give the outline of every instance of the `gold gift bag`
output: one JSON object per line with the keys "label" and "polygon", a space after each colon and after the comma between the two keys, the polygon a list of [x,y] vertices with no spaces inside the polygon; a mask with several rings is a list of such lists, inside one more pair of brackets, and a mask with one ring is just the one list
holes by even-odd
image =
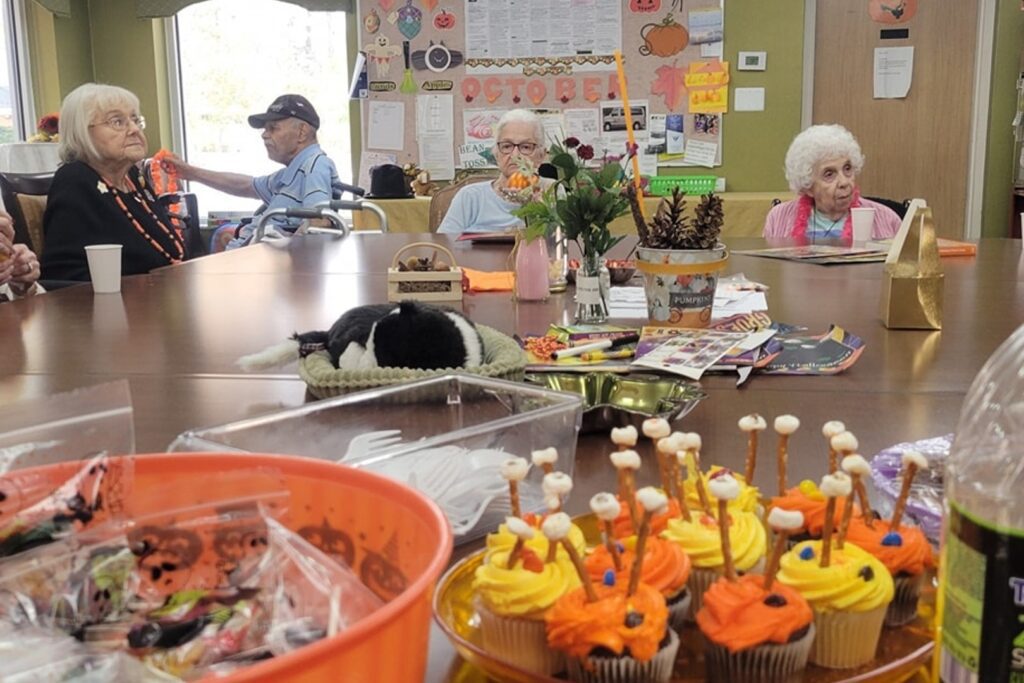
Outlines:
{"label": "gold gift bag", "polygon": [[942,329],[943,294],[944,276],[942,272],[931,209],[925,205],[924,200],[915,199],[911,204],[893,243],[886,261],[882,287],[881,314],[883,322],[887,328],[904,329]]}

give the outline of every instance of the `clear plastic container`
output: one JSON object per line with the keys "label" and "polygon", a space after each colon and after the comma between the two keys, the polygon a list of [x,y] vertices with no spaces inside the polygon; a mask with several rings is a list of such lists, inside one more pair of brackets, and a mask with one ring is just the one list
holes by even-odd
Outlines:
{"label": "clear plastic container", "polygon": [[[560,456],[554,468],[572,476],[583,402],[581,397],[524,384],[457,373],[350,394],[259,417],[210,428],[185,431],[169,446],[168,451],[268,452],[306,456],[338,462],[389,476],[419,489],[438,503],[451,520],[457,543],[467,542],[492,530],[510,513],[508,486],[499,473],[500,463],[512,454],[529,459],[532,451],[553,446]],[[543,511],[542,472],[533,468],[520,488],[523,511]]]}
{"label": "clear plastic container", "polygon": [[1024,325],[998,348],[976,377],[965,399],[945,475],[946,509],[940,578],[938,660],[935,670],[942,682],[976,681],[993,682],[1024,681]]}

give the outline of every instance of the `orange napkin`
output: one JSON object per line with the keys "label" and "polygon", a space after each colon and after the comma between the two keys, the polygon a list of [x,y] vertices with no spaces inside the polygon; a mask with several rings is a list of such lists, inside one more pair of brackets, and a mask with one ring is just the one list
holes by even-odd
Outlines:
{"label": "orange napkin", "polygon": [[484,292],[485,291],[512,291],[514,287],[514,273],[510,271],[501,271],[493,272],[481,271],[468,268],[462,267],[464,278],[468,280],[468,291]]}

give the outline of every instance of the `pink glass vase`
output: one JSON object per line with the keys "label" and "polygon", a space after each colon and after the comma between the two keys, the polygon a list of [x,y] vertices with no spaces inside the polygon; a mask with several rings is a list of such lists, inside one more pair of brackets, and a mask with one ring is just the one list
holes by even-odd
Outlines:
{"label": "pink glass vase", "polygon": [[521,230],[517,235],[514,263],[515,281],[515,296],[517,301],[546,301],[549,293],[549,261],[546,240],[542,238],[527,240]]}

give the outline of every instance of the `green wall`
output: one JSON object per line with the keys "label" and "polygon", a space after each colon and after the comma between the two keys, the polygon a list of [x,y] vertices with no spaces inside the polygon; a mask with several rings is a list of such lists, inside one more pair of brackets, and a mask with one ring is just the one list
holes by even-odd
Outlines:
{"label": "green wall", "polygon": [[1021,9],[1018,0],[999,0],[996,21],[986,155],[982,225],[982,235],[986,237],[1004,237],[1008,235],[1014,161],[1012,155],[1014,146],[1012,125],[1017,99],[1016,84],[1024,48],[1024,13]]}
{"label": "green wall", "polygon": [[[765,112],[732,112],[723,116],[723,164],[712,172],[726,178],[728,191],[789,191],[783,172],[783,160],[791,140],[800,130],[803,69],[804,2],[796,0],[726,0],[725,5],[725,58],[730,64],[730,89],[737,87],[765,87]],[[766,71],[739,71],[735,69],[739,51],[766,51]]]}
{"label": "green wall", "polygon": [[[151,151],[170,146],[170,102],[166,72],[166,50],[162,21],[135,19],[133,0],[73,0],[73,16],[66,19],[52,17],[33,2],[28,2],[31,58],[36,86],[35,99],[38,112],[58,110],[62,96],[84,81],[95,80],[122,85],[138,94],[150,126],[147,130]],[[763,112],[733,112],[725,115],[723,130],[723,165],[714,172],[725,177],[730,191],[786,191],[781,162],[790,141],[800,128],[803,67],[804,3],[800,0],[727,0],[725,58],[735,65],[739,50],[768,52],[766,72],[731,71],[732,87],[765,87],[767,109]],[[1024,43],[1024,16],[1018,0],[998,0],[984,189],[983,232],[984,236],[1006,235],[1012,180],[1012,132],[1010,124],[1016,105],[1015,85]],[[353,158],[358,160],[359,134],[358,116],[353,116]],[[355,46],[355,21],[349,31],[350,45]]]}

